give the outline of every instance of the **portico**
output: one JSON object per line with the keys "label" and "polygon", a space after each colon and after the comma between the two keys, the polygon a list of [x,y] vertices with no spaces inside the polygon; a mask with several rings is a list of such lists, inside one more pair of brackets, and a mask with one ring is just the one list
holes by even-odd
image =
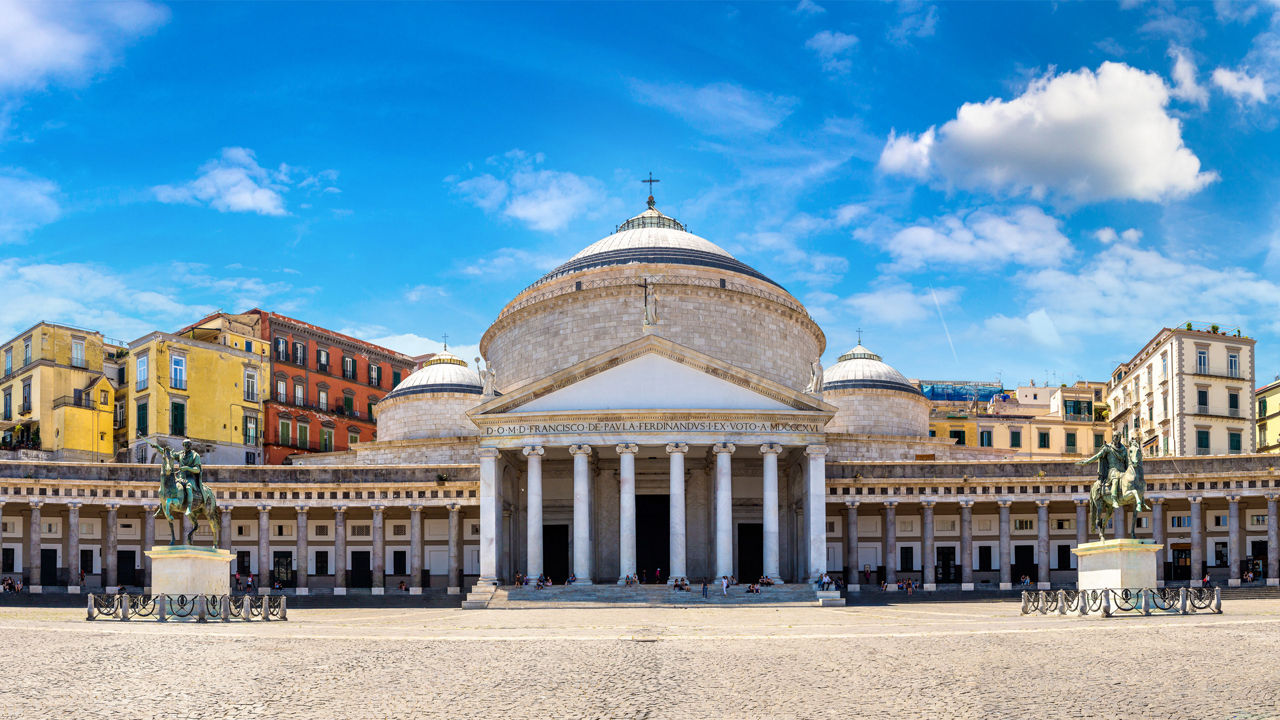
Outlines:
{"label": "portico", "polygon": [[[826,451],[821,430],[835,409],[812,397],[657,336],[648,336],[482,404],[469,414],[481,433],[481,548],[504,545],[503,532],[523,538],[523,551],[505,568],[496,553],[481,554],[481,581],[509,580],[517,571],[534,576],[544,573],[545,526],[565,520],[572,524],[572,568],[578,582],[624,582],[630,577],[652,579],[660,569],[663,578],[737,576],[743,564],[737,539],[741,524],[753,525],[761,540],[748,564],[775,579],[805,580],[825,571],[825,520],[820,510],[811,513],[792,534],[781,533],[784,503],[800,501],[807,507],[823,508]],[[647,528],[637,528],[637,496],[667,495],[666,567],[637,565],[638,544]],[[502,509],[511,510],[523,534],[499,521]],[[803,562],[782,564],[794,543]]]}

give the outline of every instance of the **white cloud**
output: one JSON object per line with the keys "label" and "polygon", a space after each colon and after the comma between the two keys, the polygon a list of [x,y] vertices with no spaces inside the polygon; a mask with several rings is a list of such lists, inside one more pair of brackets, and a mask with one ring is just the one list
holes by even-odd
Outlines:
{"label": "white cloud", "polygon": [[825,8],[810,0],[800,0],[794,10],[797,14],[814,15],[822,14],[826,12]]}
{"label": "white cloud", "polygon": [[[879,243],[894,259],[895,268],[913,270],[937,263],[945,265],[982,266],[994,271],[1010,263],[1036,267],[1056,266],[1074,253],[1071,243],[1060,230],[1060,221],[1047,215],[1039,207],[1021,206],[1006,212],[982,209],[963,214],[948,214],[929,224],[920,224],[899,230]],[[855,231],[855,237],[874,240],[865,233]]]}
{"label": "white cloud", "polygon": [[1024,93],[1012,100],[995,99],[962,105],[955,118],[936,130],[931,129],[918,137],[892,133],[882,152],[879,168],[884,172],[919,177],[924,171],[948,185],[1041,199],[1051,194],[1075,201],[1118,199],[1161,201],[1194,193],[1218,178],[1217,173],[1201,171],[1200,161],[1183,142],[1180,122],[1168,114],[1169,90],[1158,75],[1141,71],[1122,63],[1106,62],[1095,72],[1086,69],[1031,81]]}
{"label": "white cloud", "polygon": [[82,83],[93,74],[113,64],[116,52],[126,43],[157,28],[168,19],[168,9],[148,2],[128,0],[118,2],[66,3],[19,0],[0,0],[0,84],[0,92],[40,89],[52,82]]}
{"label": "white cloud", "polygon": [[[411,333],[394,333],[386,328],[376,326],[367,328],[348,328],[338,331],[340,332],[410,356],[418,356],[430,353],[439,353],[445,349],[444,344],[436,340]],[[473,358],[480,355],[478,343],[460,344],[449,343],[447,351],[466,361],[474,369]]]}
{"label": "white cloud", "polygon": [[1172,71],[1173,85],[1170,89],[1170,95],[1177,99],[1196,104],[1202,107],[1207,106],[1209,98],[1207,90],[1198,83],[1196,66],[1185,49],[1172,45],[1168,53],[1174,61]]}
{"label": "white cloud", "polygon": [[212,311],[216,305],[190,304],[179,298],[188,294],[156,289],[160,285],[151,278],[133,278],[118,274],[108,268],[86,263],[38,263],[9,258],[0,260],[0,278],[4,278],[4,289],[9,296],[24,298],[22,302],[0,303],[0,337],[10,337],[41,320],[67,323],[99,330],[108,336],[128,341],[156,329],[173,329]]}
{"label": "white cloud", "polygon": [[828,72],[844,74],[849,72],[852,67],[852,63],[848,56],[850,51],[858,42],[858,38],[852,34],[848,34],[837,31],[824,30],[815,34],[805,43],[805,47],[815,52],[821,61],[823,69]]}
{"label": "white cloud", "polygon": [[466,201],[487,212],[498,212],[535,230],[546,231],[562,230],[578,217],[584,215],[593,216],[605,207],[609,200],[604,184],[596,178],[563,171],[548,170],[537,167],[544,159],[541,153],[531,156],[521,150],[513,150],[500,157],[489,158],[487,163],[499,167],[500,177],[487,173],[464,179],[454,176],[445,177],[445,182]]}
{"label": "white cloud", "polygon": [[1028,339],[1045,348],[1058,349],[1064,347],[1064,342],[1052,318],[1044,308],[1039,308],[1022,317],[1009,317],[998,314],[987,319],[984,324],[986,330],[1000,337],[1013,341]]}
{"label": "white cloud", "polygon": [[[1177,325],[1188,320],[1209,320],[1228,327],[1234,325],[1275,330],[1280,326],[1272,311],[1280,305],[1280,286],[1250,270],[1208,262],[1175,258],[1133,242],[1112,243],[1079,268],[1043,269],[1024,276],[1024,285],[1030,294],[1028,305],[1045,314],[1065,345],[1079,347],[1081,338],[1107,337],[1116,338],[1119,356],[1150,336],[1155,328]],[[998,316],[987,321],[988,330],[1006,332],[1005,339],[1012,340],[1021,337],[1011,319]]]}
{"label": "white cloud", "polygon": [[55,183],[14,169],[0,169],[0,243],[22,241],[32,230],[57,220],[62,213],[56,198],[58,187]]}
{"label": "white cloud", "polygon": [[1143,233],[1139,230],[1131,228],[1119,233],[1113,228],[1109,227],[1104,227],[1094,233],[1095,239],[1104,244],[1113,244],[1119,242],[1132,243],[1136,243],[1141,240]]}
{"label": "white cloud", "polygon": [[1258,103],[1266,101],[1267,95],[1263,79],[1259,76],[1252,76],[1244,71],[1235,71],[1224,68],[1216,68],[1212,75],[1212,81],[1226,93],[1238,101],[1245,103]]}
{"label": "white cloud", "polygon": [[879,159],[878,168],[886,173],[903,175],[923,180],[930,175],[930,159],[935,140],[935,128],[931,127],[917,138],[909,134],[899,135],[892,129]]}
{"label": "white cloud", "polygon": [[222,150],[220,157],[209,161],[199,168],[200,175],[195,179],[181,185],[160,185],[152,189],[157,199],[164,203],[203,204],[223,212],[252,212],[264,215],[278,216],[287,214],[282,193],[286,190],[287,173],[279,172],[274,175],[259,165],[253,150],[237,147],[229,147]]}
{"label": "white cloud", "polygon": [[405,292],[404,298],[407,302],[414,303],[420,302],[425,300],[443,298],[449,295],[448,291],[444,287],[420,284],[411,288]]}
{"label": "white cloud", "polygon": [[899,22],[891,27],[888,33],[889,40],[899,44],[905,44],[913,38],[931,37],[935,34],[938,18],[937,6],[916,0],[903,0],[897,3],[899,12]]}
{"label": "white cloud", "polygon": [[940,307],[953,306],[960,297],[960,290],[956,288],[941,288],[918,290],[908,284],[892,278],[888,278],[876,283],[868,292],[856,294],[845,299],[845,303],[860,316],[860,321],[868,323],[885,323],[893,325],[901,325],[920,322],[934,315]]}
{"label": "white cloud", "polygon": [[664,85],[634,81],[632,86],[638,100],[643,103],[666,110],[705,132],[717,135],[763,134],[773,130],[792,112],[798,103],[795,98],[752,91],[731,83],[715,83],[699,87],[672,84]]}
{"label": "white cloud", "polygon": [[516,273],[528,274],[529,270],[544,272],[552,269],[562,262],[560,258],[550,255],[536,254],[519,248],[500,248],[487,256],[479,258],[460,268],[462,274],[475,277],[491,278],[504,278]]}

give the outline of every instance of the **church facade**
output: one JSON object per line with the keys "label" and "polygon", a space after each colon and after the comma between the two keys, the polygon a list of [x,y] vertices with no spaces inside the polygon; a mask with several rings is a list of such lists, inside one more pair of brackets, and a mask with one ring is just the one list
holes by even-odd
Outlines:
{"label": "church facade", "polygon": [[[589,583],[724,576],[806,582],[829,572],[846,576],[852,586],[914,580],[924,587],[1009,588],[1022,578],[1041,587],[1074,582],[1072,547],[1085,541],[1084,511],[1092,469],[1066,461],[1014,460],[998,449],[961,446],[929,435],[930,404],[904,376],[861,343],[822,368],[827,338],[800,302],[770,278],[656,209],[651,206],[533,283],[509,302],[481,339],[482,362],[440,353],[398,383],[377,405],[379,438],[342,452],[296,455],[290,467],[209,467],[205,474],[225,508],[221,544],[237,553],[236,570],[294,592],[423,592],[424,588],[508,583],[518,574]],[[33,589],[146,587],[147,570],[141,549],[168,537],[168,526],[148,519],[156,506],[154,465],[0,462],[1,574],[22,576]],[[1166,543],[1161,578],[1198,583],[1204,569],[1235,581],[1251,563],[1272,583],[1277,577],[1276,498],[1280,477],[1266,455],[1151,459],[1146,472],[1153,509],[1139,516],[1138,534]]]}

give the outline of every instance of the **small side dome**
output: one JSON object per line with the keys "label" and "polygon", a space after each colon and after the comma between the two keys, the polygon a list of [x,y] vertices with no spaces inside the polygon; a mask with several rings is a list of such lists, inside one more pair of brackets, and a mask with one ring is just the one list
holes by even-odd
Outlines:
{"label": "small side dome", "polygon": [[824,373],[823,391],[832,391],[855,389],[872,389],[895,390],[921,396],[920,391],[905,378],[902,374],[882,360],[880,356],[860,344],[839,357],[839,361]]}
{"label": "small side dome", "polygon": [[482,383],[476,370],[470,368],[465,361],[445,350],[425,362],[423,366],[408,376],[387,395],[385,400],[411,395],[426,393],[460,393],[480,395],[483,389]]}

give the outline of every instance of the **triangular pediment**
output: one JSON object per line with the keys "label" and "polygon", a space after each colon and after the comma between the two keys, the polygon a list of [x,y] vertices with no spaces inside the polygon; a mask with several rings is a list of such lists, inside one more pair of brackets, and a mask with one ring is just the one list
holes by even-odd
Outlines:
{"label": "triangular pediment", "polygon": [[515,412],[548,413],[587,411],[653,410],[705,410],[832,413],[836,409],[814,398],[705,354],[656,336],[646,336],[493,399],[470,412],[473,417]]}

